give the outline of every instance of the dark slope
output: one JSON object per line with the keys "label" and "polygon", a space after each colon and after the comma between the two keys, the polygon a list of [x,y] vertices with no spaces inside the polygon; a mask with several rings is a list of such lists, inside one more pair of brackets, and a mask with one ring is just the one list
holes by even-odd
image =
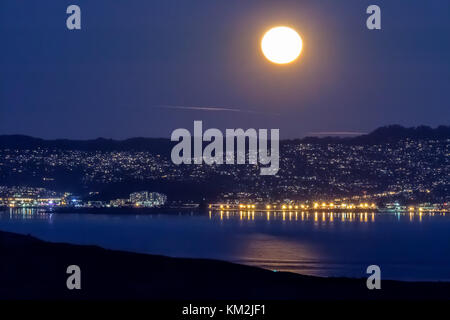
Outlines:
{"label": "dark slope", "polygon": [[[297,299],[306,300],[329,299],[355,299],[359,300],[376,299],[450,299],[450,283],[410,283],[391,281],[382,281],[382,290],[374,291],[366,290],[365,279],[340,279],[311,277],[288,273],[277,273],[258,268],[211,260],[183,259],[106,250],[98,247],[51,243],[41,241],[29,236],[0,232],[0,299],[181,299],[185,300],[204,299]],[[82,272],[82,291],[70,291],[66,289],[66,267],[73,264],[80,265]]]}

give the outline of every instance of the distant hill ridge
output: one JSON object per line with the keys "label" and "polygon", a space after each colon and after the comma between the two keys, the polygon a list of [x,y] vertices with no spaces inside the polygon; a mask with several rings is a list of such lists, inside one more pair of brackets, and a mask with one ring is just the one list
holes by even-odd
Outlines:
{"label": "distant hill ridge", "polygon": [[378,128],[370,133],[368,134],[352,137],[348,137],[344,138],[340,137],[307,137],[299,140],[303,142],[318,143],[340,143],[345,142],[355,144],[372,144],[392,142],[407,138],[414,139],[430,139],[437,140],[450,139],[450,126],[446,126],[442,125],[434,128],[427,126],[410,127],[408,128],[398,125],[390,125]]}
{"label": "distant hill ridge", "polygon": [[[140,137],[123,140],[117,140],[100,138],[89,140],[74,140],[64,139],[48,140],[22,135],[0,135],[0,149],[34,149],[39,147],[44,148],[50,148],[70,150],[100,150],[104,151],[115,150],[119,151],[134,150],[151,150],[154,152],[166,152],[175,143],[165,138],[144,138]],[[416,139],[432,139],[437,140],[450,139],[450,126],[440,126],[433,128],[426,126],[422,126],[406,128],[399,125],[390,125],[379,128],[368,134],[354,137],[307,137],[300,139],[284,140],[284,143],[296,142],[311,143],[335,143],[358,144],[372,144],[392,142],[407,138]]]}

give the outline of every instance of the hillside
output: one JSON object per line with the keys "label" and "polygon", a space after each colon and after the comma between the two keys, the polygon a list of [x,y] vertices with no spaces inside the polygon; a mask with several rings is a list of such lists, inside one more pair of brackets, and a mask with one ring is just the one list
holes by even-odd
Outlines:
{"label": "hillside", "polygon": [[[265,270],[258,268],[211,260],[173,258],[108,250],[93,246],[85,246],[45,242],[29,236],[0,232],[0,299],[54,299],[61,300],[84,299],[169,299],[209,300],[226,299],[238,300],[243,299],[284,300],[288,299],[305,300],[375,300],[436,299],[450,299],[450,283],[422,283],[391,281],[382,281],[382,290],[368,290],[364,279],[322,278]],[[81,267],[81,290],[70,291],[66,287],[66,267],[75,264]]]}

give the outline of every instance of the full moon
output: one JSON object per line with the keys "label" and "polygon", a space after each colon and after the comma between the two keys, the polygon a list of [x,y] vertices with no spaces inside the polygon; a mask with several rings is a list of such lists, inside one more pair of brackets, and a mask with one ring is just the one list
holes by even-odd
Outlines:
{"label": "full moon", "polygon": [[268,60],[277,64],[287,64],[297,59],[301,52],[302,48],[302,40],[299,34],[291,28],[283,26],[279,26],[271,29],[264,34],[261,43],[261,48],[263,53]]}

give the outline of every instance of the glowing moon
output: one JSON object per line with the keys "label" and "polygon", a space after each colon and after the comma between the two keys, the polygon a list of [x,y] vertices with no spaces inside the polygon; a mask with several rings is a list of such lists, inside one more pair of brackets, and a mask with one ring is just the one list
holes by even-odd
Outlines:
{"label": "glowing moon", "polygon": [[301,52],[302,48],[302,40],[299,34],[291,28],[283,26],[279,26],[271,29],[264,34],[261,44],[262,51],[266,58],[270,61],[277,64],[287,64],[297,59]]}

